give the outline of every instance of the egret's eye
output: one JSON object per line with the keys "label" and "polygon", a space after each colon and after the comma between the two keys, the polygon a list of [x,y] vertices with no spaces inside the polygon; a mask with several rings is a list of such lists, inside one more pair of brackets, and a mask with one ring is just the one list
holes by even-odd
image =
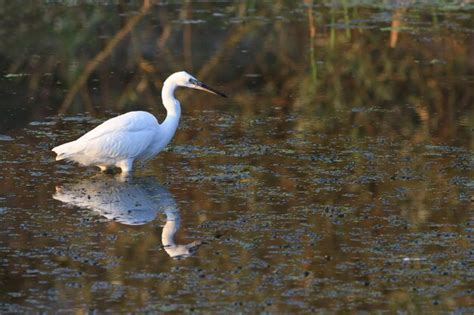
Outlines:
{"label": "egret's eye", "polygon": [[196,85],[198,85],[198,81],[196,79],[192,78],[191,78],[187,81],[189,81],[189,83]]}

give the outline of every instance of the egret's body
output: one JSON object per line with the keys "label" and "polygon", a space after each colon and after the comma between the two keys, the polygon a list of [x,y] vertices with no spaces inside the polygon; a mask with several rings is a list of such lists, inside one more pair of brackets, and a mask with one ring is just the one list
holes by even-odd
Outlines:
{"label": "egret's body", "polygon": [[204,90],[218,95],[225,96],[202,83],[186,72],[182,71],[172,74],[164,83],[162,90],[162,100],[167,112],[165,120],[160,124],[152,114],[142,111],[133,111],[108,120],[74,141],[56,147],[51,150],[57,154],[56,161],[65,159],[74,161],[86,166],[92,165],[97,166],[103,171],[113,167],[119,167],[124,174],[131,173],[134,161],[146,161],[157,155],[172,139],[178,126],[181,113],[180,103],[174,96],[175,89],[180,86]]}

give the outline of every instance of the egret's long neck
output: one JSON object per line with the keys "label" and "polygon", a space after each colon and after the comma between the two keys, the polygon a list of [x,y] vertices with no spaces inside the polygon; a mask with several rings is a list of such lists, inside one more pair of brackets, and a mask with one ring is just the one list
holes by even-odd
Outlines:
{"label": "egret's long neck", "polygon": [[178,126],[181,113],[181,109],[179,101],[174,97],[174,92],[177,87],[176,83],[172,82],[174,81],[169,79],[164,82],[162,90],[162,100],[163,104],[167,111],[167,115],[162,125],[167,134],[169,133],[170,139],[174,134]]}

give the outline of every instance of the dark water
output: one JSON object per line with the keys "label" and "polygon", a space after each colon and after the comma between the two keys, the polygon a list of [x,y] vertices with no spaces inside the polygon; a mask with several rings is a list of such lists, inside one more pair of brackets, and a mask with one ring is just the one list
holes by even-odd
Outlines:
{"label": "dark water", "polygon": [[[242,313],[335,312],[373,311],[423,313],[451,311],[473,313],[473,190],[474,8],[471,1],[437,1],[435,5],[376,1],[358,5],[348,1],[315,3],[308,1],[240,1],[157,3],[141,8],[141,3],[121,4],[103,2],[99,5],[40,1],[20,5],[10,1],[0,5],[0,168],[0,312],[185,312]],[[134,109],[149,110],[162,119],[164,115],[159,95],[162,81],[171,73],[185,69],[231,96],[225,100],[195,91],[178,91],[184,112],[179,130],[169,148],[125,182],[111,175],[98,175],[96,169],[55,162],[51,147],[74,139],[107,118]]]}

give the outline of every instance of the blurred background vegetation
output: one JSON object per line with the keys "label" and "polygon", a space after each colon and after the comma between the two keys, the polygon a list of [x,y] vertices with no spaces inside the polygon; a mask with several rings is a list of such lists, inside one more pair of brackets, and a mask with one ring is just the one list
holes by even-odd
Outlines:
{"label": "blurred background vegetation", "polygon": [[[0,132],[36,118],[55,114],[88,112],[95,116],[107,111],[122,112],[139,108],[160,112],[160,90],[162,81],[172,72],[185,70],[230,92],[232,99],[232,110],[249,114],[279,106],[289,111],[325,115],[346,109],[354,109],[344,122],[361,124],[360,134],[383,132],[410,135],[415,142],[434,137],[444,141],[457,138],[470,138],[473,124],[473,76],[472,1],[362,1],[306,1],[237,1],[209,2],[175,1],[163,6],[160,2],[110,1],[43,1],[30,2],[19,10],[16,2],[3,1],[0,10],[0,31],[3,39],[0,44],[1,94],[3,99],[0,109]],[[380,110],[369,117],[357,109]],[[192,106],[199,107],[203,96],[192,94],[197,99]],[[184,91],[183,105],[190,93]]]}

